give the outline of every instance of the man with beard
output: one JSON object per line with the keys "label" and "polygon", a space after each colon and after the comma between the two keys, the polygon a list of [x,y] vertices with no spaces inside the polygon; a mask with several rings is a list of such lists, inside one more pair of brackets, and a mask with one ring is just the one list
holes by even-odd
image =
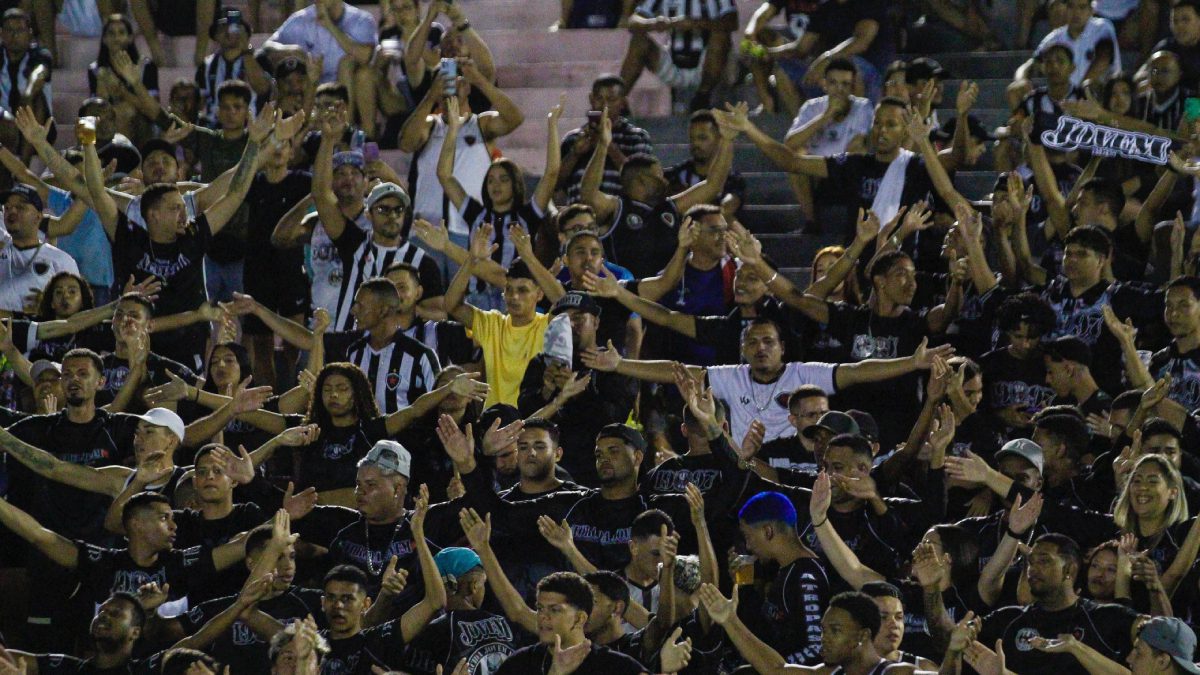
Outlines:
{"label": "man with beard", "polygon": [[[1103,604],[1079,597],[1075,589],[1082,566],[1079,549],[1074,540],[1062,534],[1045,534],[1035,540],[1024,573],[1033,601],[1029,605],[1006,607],[984,617],[978,640],[988,646],[1000,640],[1007,658],[1006,667],[1015,672],[1032,675],[1066,675],[1089,672],[1069,654],[1044,652],[1031,649],[1031,641],[1037,638],[1050,638],[1065,634],[1075,636],[1078,641],[1114,661],[1122,662],[1133,647],[1137,614],[1133,609],[1117,604]],[[953,644],[947,654],[947,661],[961,657],[961,652],[954,653]]]}
{"label": "man with beard", "polygon": [[406,335],[432,348],[443,367],[475,363],[481,358],[461,323],[448,320],[427,320],[417,313],[418,306],[425,297],[425,290],[421,282],[420,270],[413,264],[405,262],[393,262],[385,271],[383,276],[394,284],[400,297],[400,302],[395,314],[399,327]]}
{"label": "man with beard", "polygon": [[5,231],[0,239],[5,245],[0,251],[0,309],[10,313],[23,311],[27,294],[31,291],[40,293],[54,276],[60,272],[79,273],[75,260],[66,252],[39,238],[44,208],[43,201],[36,189],[29,185],[19,183],[0,195],[3,205],[3,220]]}
{"label": "man with beard", "polygon": [[581,201],[595,209],[597,220],[601,225],[601,237],[604,241],[607,259],[630,270],[636,278],[650,277],[664,267],[676,249],[677,237],[676,229],[682,221],[681,215],[697,204],[709,204],[721,195],[732,164],[733,139],[738,135],[733,128],[722,127],[720,144],[706,179],[676,195],[667,194],[668,183],[659,160],[650,155],[636,154],[626,159],[621,169],[621,191],[617,197],[599,191],[609,145],[612,141],[612,123],[608,115],[603,115],[600,126],[601,132],[581,185]]}
{"label": "man with beard", "polygon": [[714,585],[704,583],[699,592],[702,603],[714,620],[723,627],[741,655],[749,662],[755,672],[767,675],[784,675],[791,672],[819,673],[832,672],[848,675],[876,675],[883,672],[889,675],[932,675],[932,671],[919,670],[916,666],[887,660],[877,651],[874,640],[882,624],[878,608],[871,597],[859,592],[844,592],[832,597],[820,621],[820,635],[819,658],[814,655],[814,663],[796,665],[754,634],[740,618],[738,612],[739,599],[736,589],[732,599],[726,599]]}
{"label": "man with beard", "polygon": [[[711,171],[717,157],[721,136],[716,120],[711,111],[707,110],[693,112],[688,123],[689,159],[666,169],[665,174],[669,182],[668,191],[674,194],[685,190],[705,180]],[[719,196],[711,203],[721,206],[723,212],[731,217],[736,214],[745,200],[746,182],[740,173],[732,169],[726,180],[724,194]]]}
{"label": "man with beard", "polygon": [[848,415],[839,411],[830,411],[828,394],[817,385],[805,384],[789,394],[787,400],[788,420],[796,431],[795,435],[777,438],[763,444],[756,454],[746,460],[757,473],[773,480],[777,480],[778,469],[815,474],[821,459],[817,449],[838,433],[860,433],[856,422]]}
{"label": "man with beard", "polygon": [[13,650],[5,650],[25,675],[52,675],[58,673],[97,673],[124,672],[136,675],[154,675],[160,672],[165,658],[171,650],[203,650],[240,619],[250,621],[260,630],[271,628],[271,623],[254,608],[270,587],[271,578],[263,577],[249,580],[228,608],[215,616],[191,635],[176,642],[170,649],[161,651],[142,659],[133,658],[135,645],[143,633],[151,608],[144,609],[139,597],[127,592],[115,592],[100,604],[90,624],[89,633],[94,649],[93,656],[86,660],[63,654],[34,654]]}
{"label": "man with beard", "polygon": [[[925,339],[916,344],[911,356],[900,358],[867,359],[848,364],[784,363],[783,332],[774,320],[756,317],[742,334],[742,354],[749,364],[711,367],[686,366],[689,376],[697,380],[707,376],[715,396],[725,401],[731,410],[731,430],[734,438],[745,438],[753,420],[760,420],[765,427],[764,440],[795,434],[787,409],[780,405],[776,398],[807,384],[816,384],[829,394],[859,384],[896,378],[930,367],[933,357],[952,353],[950,346],[927,347]],[[672,361],[640,361],[624,358],[611,346],[604,350],[593,349],[584,353],[583,363],[594,370],[615,372],[642,380],[674,384],[677,363]]]}
{"label": "man with beard", "polygon": [[[1167,396],[1190,411],[1200,407],[1200,351],[1200,294],[1200,276],[1180,276],[1168,283],[1165,288],[1164,322],[1172,337],[1170,345],[1155,353],[1149,364],[1149,376],[1157,380],[1170,376],[1170,388]],[[1137,386],[1143,383],[1131,382]]]}
{"label": "man with beard", "polygon": [[562,445],[559,462],[578,483],[590,486],[596,485],[595,465],[590,455],[596,435],[604,426],[627,419],[637,393],[636,387],[632,379],[613,373],[590,371],[583,366],[581,357],[585,350],[596,347],[598,326],[602,312],[594,298],[586,293],[572,291],[560,297],[551,311],[552,317],[566,313],[570,320],[573,351],[572,362],[568,363],[544,353],[539,354],[530,360],[521,383],[518,408],[522,416],[540,418],[556,423],[555,446]]}

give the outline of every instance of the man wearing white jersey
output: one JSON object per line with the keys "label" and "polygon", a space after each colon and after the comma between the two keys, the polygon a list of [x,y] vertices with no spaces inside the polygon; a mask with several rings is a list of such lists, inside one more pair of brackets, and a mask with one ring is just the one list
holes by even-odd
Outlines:
{"label": "man wearing white jersey", "polygon": [[[480,202],[483,182],[491,161],[489,146],[493,141],[512,132],[524,121],[523,114],[515,103],[495,85],[482,75],[470,60],[460,60],[461,75],[451,84],[439,75],[402,128],[399,139],[399,149],[415,154],[410,170],[409,187],[416,200],[413,206],[414,217],[436,223],[445,222],[453,241],[466,249],[470,227],[446,196],[437,177],[437,165],[447,128],[444,120],[446,91],[452,86],[456,92],[460,109],[467,118],[458,132],[453,174],[470,197]],[[491,103],[494,109],[477,113],[471,110],[469,99],[473,87],[477,88]],[[457,267],[440,254],[435,254],[447,279]]]}
{"label": "man wearing white jersey", "polygon": [[1084,80],[1099,81],[1121,72],[1121,60],[1116,31],[1111,21],[1105,18],[1094,16],[1092,0],[1066,0],[1068,23],[1052,31],[1039,43],[1034,56],[1017,69],[1014,80],[1027,81],[1036,76],[1037,57],[1054,45],[1063,44],[1072,50],[1074,69],[1069,82],[1074,86],[1079,86]]}

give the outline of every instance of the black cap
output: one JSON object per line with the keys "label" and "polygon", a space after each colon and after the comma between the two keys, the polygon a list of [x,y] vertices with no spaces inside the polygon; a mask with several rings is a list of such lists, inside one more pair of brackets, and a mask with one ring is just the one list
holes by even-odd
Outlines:
{"label": "black cap", "polygon": [[297,72],[307,75],[308,65],[304,60],[293,56],[285,58],[276,65],[273,76],[277,79],[281,79]]}
{"label": "black cap", "polygon": [[17,183],[9,190],[0,193],[0,204],[6,202],[10,196],[19,196],[23,198],[41,212],[44,208],[44,203],[37,190],[33,187],[29,185],[21,183]]}
{"label": "black cap", "polygon": [[860,435],[861,431],[855,419],[851,415],[840,411],[832,410],[824,413],[815,424],[805,428],[802,432],[802,436],[810,440],[814,439],[819,430],[827,431],[835,435],[846,434]]}
{"label": "black cap", "polygon": [[[977,140],[986,141],[990,141],[995,140],[995,136],[986,128],[978,117],[972,114],[967,115],[969,134]],[[956,130],[958,117],[950,117],[941,124],[940,128],[930,134],[936,139],[944,141],[948,141],[952,139]]]}
{"label": "black cap", "polygon": [[159,151],[163,152],[173,157],[177,156],[176,152],[178,147],[176,144],[161,138],[152,138],[144,143],[139,150],[141,156],[143,160],[149,156],[152,152]]}
{"label": "black cap", "polygon": [[551,310],[551,315],[556,315],[567,310],[574,309],[590,313],[596,316],[600,316],[601,308],[590,293],[579,291],[569,291],[557,301],[554,304]]}
{"label": "black cap", "polygon": [[639,451],[645,451],[646,447],[646,443],[644,438],[641,433],[632,427],[619,423],[612,423],[603,427],[597,435],[597,440],[604,438],[618,438]]}
{"label": "black cap", "polygon": [[243,17],[241,10],[226,8],[214,20],[209,29],[209,37],[215,40],[217,31],[221,26],[232,25],[241,25],[247,33],[252,32],[250,27]]}
{"label": "black cap", "polygon": [[852,409],[845,412],[857,423],[859,430],[859,435],[868,440],[874,442],[878,442],[879,438],[879,433],[878,426],[873,416],[869,413],[861,410]]}
{"label": "black cap", "polygon": [[935,78],[940,79],[949,79],[952,75],[936,61],[927,57],[920,57],[908,62],[905,72],[905,80],[907,84],[913,84],[922,80],[927,80]]}
{"label": "black cap", "polygon": [[1065,336],[1045,342],[1044,347],[1045,353],[1056,361],[1070,361],[1090,366],[1092,358],[1090,347],[1082,340],[1074,336]]}
{"label": "black cap", "polygon": [[431,23],[427,36],[427,43],[430,48],[438,48],[446,32],[445,27],[437,21]]}

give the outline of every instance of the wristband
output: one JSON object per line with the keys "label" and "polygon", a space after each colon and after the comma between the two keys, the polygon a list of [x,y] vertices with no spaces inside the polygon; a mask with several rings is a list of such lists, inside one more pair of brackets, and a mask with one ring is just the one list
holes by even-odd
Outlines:
{"label": "wristband", "polygon": [[1010,526],[1006,526],[1006,534],[1011,537],[1019,541],[1023,540],[1025,534],[1019,534],[1013,531]]}
{"label": "wristband", "polygon": [[828,522],[828,516],[819,523],[817,523],[813,525],[813,529],[815,530],[822,526]]}

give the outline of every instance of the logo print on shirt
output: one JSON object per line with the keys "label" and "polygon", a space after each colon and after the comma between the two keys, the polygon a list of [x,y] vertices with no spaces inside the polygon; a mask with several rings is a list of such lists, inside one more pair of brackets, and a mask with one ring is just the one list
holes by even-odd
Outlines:
{"label": "logo print on shirt", "polygon": [[626,227],[631,230],[639,230],[644,226],[644,222],[642,218],[635,214],[630,214],[626,219]]}

